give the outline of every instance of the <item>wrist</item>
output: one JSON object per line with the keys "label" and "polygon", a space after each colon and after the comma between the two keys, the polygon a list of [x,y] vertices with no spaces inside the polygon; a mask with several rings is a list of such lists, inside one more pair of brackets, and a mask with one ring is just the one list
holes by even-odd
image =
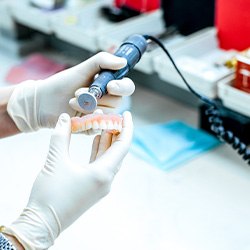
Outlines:
{"label": "wrist", "polygon": [[1,89],[0,94],[0,138],[6,137],[9,136],[16,134],[20,132],[17,127],[13,120],[9,115],[7,111],[7,106],[10,98],[14,90],[14,89],[13,85],[12,87],[6,87]]}
{"label": "wrist", "polygon": [[17,240],[14,236],[6,234],[7,233],[3,233],[4,237],[8,239],[12,244],[15,248],[17,250],[25,250],[21,243]]}
{"label": "wrist", "polygon": [[37,118],[37,104],[38,106],[37,96],[36,91],[37,93],[37,86],[36,81],[31,80],[23,82],[16,86],[12,94],[9,99],[7,106],[7,110],[8,114],[14,122],[16,126],[20,131],[25,132],[30,132],[35,131],[39,129],[39,126]]}

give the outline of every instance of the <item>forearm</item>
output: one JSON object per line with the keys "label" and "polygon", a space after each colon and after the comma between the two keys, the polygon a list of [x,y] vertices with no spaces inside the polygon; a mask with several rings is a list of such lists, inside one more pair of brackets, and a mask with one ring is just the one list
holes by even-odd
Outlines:
{"label": "forearm", "polygon": [[13,236],[6,234],[3,233],[3,234],[12,244],[16,249],[17,250],[25,250],[24,248],[17,239]]}
{"label": "forearm", "polygon": [[14,89],[14,85],[13,87],[5,87],[0,89],[0,138],[1,138],[9,136],[16,134],[20,132],[19,130],[16,126],[14,122],[9,115],[7,111],[7,105],[11,95]]}

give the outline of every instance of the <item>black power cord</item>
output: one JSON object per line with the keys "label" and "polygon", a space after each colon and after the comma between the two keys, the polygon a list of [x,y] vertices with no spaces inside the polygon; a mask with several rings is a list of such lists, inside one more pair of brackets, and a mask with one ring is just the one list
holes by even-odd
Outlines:
{"label": "black power cord", "polygon": [[211,125],[210,129],[212,130],[221,141],[224,141],[231,145],[233,149],[235,149],[250,166],[250,150],[245,143],[241,142],[241,140],[230,131],[224,128],[222,119],[220,117],[219,105],[218,104],[215,100],[210,99],[200,94],[193,89],[186,80],[178,68],[172,57],[161,41],[155,37],[148,35],[144,35],[145,40],[150,40],[156,43],[166,54],[170,60],[175,69],[187,87],[190,91],[192,93],[209,106],[209,108],[205,111],[205,115],[207,115],[208,119],[208,120]]}

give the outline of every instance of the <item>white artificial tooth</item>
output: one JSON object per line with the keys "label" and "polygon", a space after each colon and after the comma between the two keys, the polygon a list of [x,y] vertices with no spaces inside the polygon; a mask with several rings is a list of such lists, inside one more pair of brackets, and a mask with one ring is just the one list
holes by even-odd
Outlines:
{"label": "white artificial tooth", "polygon": [[87,123],[83,122],[81,128],[80,130],[79,128],[79,133],[81,131],[85,131],[86,129],[86,124]]}
{"label": "white artificial tooth", "polygon": [[118,123],[116,120],[114,123],[114,129],[117,130],[118,130],[118,126],[119,128]]}
{"label": "white artificial tooth", "polygon": [[93,121],[92,126],[92,127],[94,130],[98,130],[99,129],[99,125],[97,121]]}
{"label": "white artificial tooth", "polygon": [[107,125],[107,129],[110,130],[114,129],[114,126],[112,121],[110,120],[109,120]]}
{"label": "white artificial tooth", "polygon": [[92,123],[87,121],[86,124],[86,130],[88,130],[92,128]]}
{"label": "white artificial tooth", "polygon": [[100,129],[106,130],[107,129],[107,125],[105,121],[103,120],[101,120],[100,125]]}

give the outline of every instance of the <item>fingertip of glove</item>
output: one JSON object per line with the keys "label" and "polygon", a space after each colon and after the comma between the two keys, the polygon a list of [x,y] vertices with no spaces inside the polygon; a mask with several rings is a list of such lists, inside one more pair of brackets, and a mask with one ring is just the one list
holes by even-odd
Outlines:
{"label": "fingertip of glove", "polygon": [[118,57],[120,59],[118,59],[120,62],[122,67],[123,65],[125,67],[127,64],[127,60],[126,59],[122,57]]}
{"label": "fingertip of glove", "polygon": [[123,122],[123,128],[130,128],[128,129],[132,131],[133,129],[133,120],[132,115],[130,111],[127,111],[123,112],[123,119],[124,117]]}
{"label": "fingertip of glove", "polygon": [[71,118],[70,117],[67,113],[62,113],[60,116],[60,120],[65,121],[67,121]]}
{"label": "fingertip of glove", "polygon": [[66,113],[63,113],[59,116],[58,121],[55,128],[55,134],[61,134],[61,133],[65,135],[65,134],[69,134],[69,133],[71,130],[71,120],[70,116]]}
{"label": "fingertip of glove", "polygon": [[113,80],[108,83],[107,88],[109,94],[121,96],[129,96],[133,94],[135,90],[135,85],[133,81],[129,78],[126,77],[120,80]]}
{"label": "fingertip of glove", "polygon": [[132,115],[130,111],[124,111],[123,114],[124,117],[128,117],[128,118],[132,119]]}
{"label": "fingertip of glove", "polygon": [[59,117],[58,121],[60,124],[64,123],[68,123],[70,120],[70,116],[66,113],[62,113]]}

